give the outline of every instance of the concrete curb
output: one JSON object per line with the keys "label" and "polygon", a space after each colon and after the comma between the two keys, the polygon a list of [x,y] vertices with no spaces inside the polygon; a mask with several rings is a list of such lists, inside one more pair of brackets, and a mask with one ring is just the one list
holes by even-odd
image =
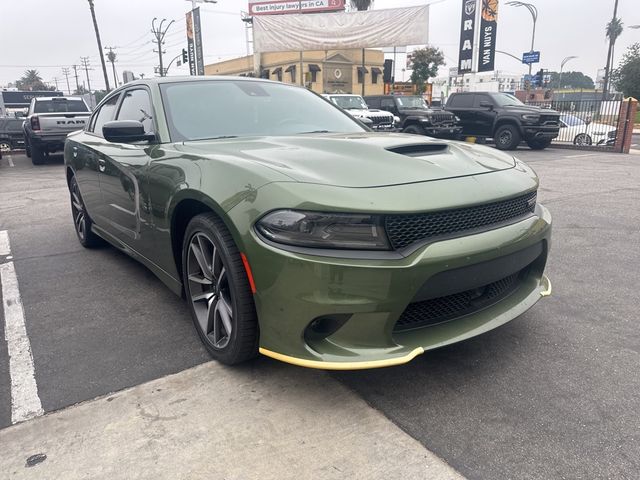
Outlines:
{"label": "concrete curb", "polygon": [[14,479],[64,478],[71,479],[151,478],[156,479],[315,479],[462,479],[459,474],[341,384],[322,372],[305,370],[273,362],[266,365],[262,362],[259,371],[247,366],[227,368],[215,363],[209,363],[105,397],[80,404],[0,431],[0,469]]}

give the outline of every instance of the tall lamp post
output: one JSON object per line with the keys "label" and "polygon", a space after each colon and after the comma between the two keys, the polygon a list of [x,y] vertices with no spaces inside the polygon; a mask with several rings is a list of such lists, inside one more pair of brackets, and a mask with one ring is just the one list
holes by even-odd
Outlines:
{"label": "tall lamp post", "polygon": [[563,71],[565,64],[574,59],[579,58],[576,56],[567,56],[569,57],[565,57],[561,63],[561,67],[559,77],[558,85],[558,89],[562,89],[562,79]]}
{"label": "tall lamp post", "polygon": [[[533,4],[520,1],[510,1],[506,4],[515,7],[524,7],[528,9],[532,16],[533,22],[533,28],[531,46],[531,52],[533,52],[534,48],[536,29],[536,25],[538,17],[538,11],[535,5]],[[529,76],[532,72],[532,64],[529,64]]]}

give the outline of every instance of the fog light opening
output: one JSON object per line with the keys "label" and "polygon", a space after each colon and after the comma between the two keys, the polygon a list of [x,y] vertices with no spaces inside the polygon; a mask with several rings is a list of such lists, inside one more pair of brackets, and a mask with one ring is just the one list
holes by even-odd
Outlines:
{"label": "fog light opening", "polygon": [[310,322],[305,331],[304,336],[307,343],[322,340],[334,334],[351,318],[352,314],[336,314],[334,315],[329,315],[318,317]]}

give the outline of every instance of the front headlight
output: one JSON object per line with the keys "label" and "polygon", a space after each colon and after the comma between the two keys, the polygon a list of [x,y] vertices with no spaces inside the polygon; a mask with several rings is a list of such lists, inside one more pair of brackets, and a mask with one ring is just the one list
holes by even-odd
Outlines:
{"label": "front headlight", "polygon": [[456,123],[460,123],[462,121],[458,116],[454,116],[454,120]]}
{"label": "front headlight", "polygon": [[393,116],[395,124],[400,124],[401,122],[401,120],[399,116]]}
{"label": "front headlight", "polygon": [[390,250],[390,245],[383,224],[382,216],[359,214],[325,213],[307,211],[277,210],[266,215],[256,223],[256,230],[267,239],[274,242],[294,246],[333,249],[374,250]]}
{"label": "front headlight", "polygon": [[522,117],[522,119],[526,121],[531,123],[535,123],[539,121],[540,117],[539,115],[531,114],[523,114]]}

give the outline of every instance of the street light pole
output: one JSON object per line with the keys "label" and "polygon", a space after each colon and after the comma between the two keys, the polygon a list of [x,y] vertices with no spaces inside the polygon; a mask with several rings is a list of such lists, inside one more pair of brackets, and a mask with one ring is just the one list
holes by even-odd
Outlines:
{"label": "street light pole", "polygon": [[[506,4],[515,7],[524,7],[528,9],[532,16],[533,22],[533,28],[531,44],[531,52],[533,52],[535,43],[536,27],[538,16],[538,11],[535,5],[530,3],[527,3],[519,1],[510,1]],[[532,64],[529,64],[529,77],[532,72]]]}
{"label": "street light pole", "polygon": [[[565,64],[574,59],[579,58],[576,56],[567,56],[569,57],[565,57],[561,63],[561,67],[559,77],[558,85],[558,89],[559,91],[562,87],[562,79],[563,71]],[[564,92],[563,94],[563,99],[564,97]]]}

